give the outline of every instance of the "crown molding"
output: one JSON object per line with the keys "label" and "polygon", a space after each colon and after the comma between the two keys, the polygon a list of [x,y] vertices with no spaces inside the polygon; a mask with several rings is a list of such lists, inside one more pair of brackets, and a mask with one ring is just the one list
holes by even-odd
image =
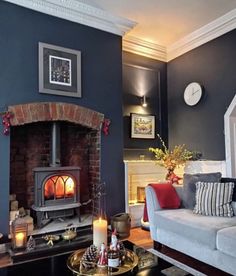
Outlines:
{"label": "crown molding", "polygon": [[143,56],[147,57],[166,62],[167,61],[166,52],[166,47],[156,44],[131,36],[128,35],[123,38],[123,51],[125,51],[137,54]]}
{"label": "crown molding", "polygon": [[159,60],[168,62],[175,58],[204,44],[228,32],[236,28],[236,9],[235,9],[220,17],[186,36],[177,41],[170,46],[166,47],[152,43],[136,38],[137,37],[125,36],[123,39],[123,50],[134,53],[140,55],[152,58]]}
{"label": "crown molding", "polygon": [[77,0],[3,0],[26,8],[27,8],[50,15],[65,19],[74,22],[89,26],[98,29],[105,31],[122,36],[130,30],[136,25],[136,22],[126,19],[121,17],[115,16],[107,12],[102,10],[83,3]]}
{"label": "crown molding", "polygon": [[169,61],[181,55],[202,45],[228,32],[236,28],[236,9],[233,10],[211,22],[179,40],[168,47],[167,48],[167,61]]}

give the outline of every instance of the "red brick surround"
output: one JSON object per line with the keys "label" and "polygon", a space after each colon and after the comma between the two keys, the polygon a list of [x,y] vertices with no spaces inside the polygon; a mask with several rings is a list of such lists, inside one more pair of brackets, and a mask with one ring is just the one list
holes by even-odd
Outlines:
{"label": "red brick surround", "polygon": [[83,126],[97,130],[100,130],[101,125],[104,119],[104,115],[103,114],[84,107],[73,104],[64,103],[48,102],[41,102],[39,103],[32,103],[9,106],[8,109],[13,114],[13,118],[11,120],[11,125],[13,126],[22,125],[35,122],[46,121],[56,121],[58,120],[63,121],[67,121],[73,123],[79,124]]}
{"label": "red brick surround", "polygon": [[11,121],[12,128],[11,133],[10,158],[11,156],[10,181],[10,189],[11,193],[16,193],[20,206],[29,209],[33,203],[34,195],[34,180],[32,170],[36,167],[48,167],[50,163],[50,153],[51,121],[60,121],[62,131],[61,136],[61,166],[79,166],[81,169],[80,181],[81,187],[81,196],[82,202],[88,200],[91,196],[94,197],[93,193],[97,184],[100,180],[100,156],[101,126],[104,119],[104,115],[90,109],[73,104],[63,103],[58,103],[40,102],[38,103],[32,103],[9,106],[8,109],[13,115]]}

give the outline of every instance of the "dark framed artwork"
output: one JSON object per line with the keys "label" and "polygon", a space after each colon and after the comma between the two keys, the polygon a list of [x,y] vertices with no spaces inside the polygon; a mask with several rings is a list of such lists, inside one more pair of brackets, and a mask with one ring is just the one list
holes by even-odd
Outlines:
{"label": "dark framed artwork", "polygon": [[39,42],[39,92],[42,93],[58,95],[74,97],[81,97],[81,52],[76,50],[66,48],[44,43]]}
{"label": "dark framed artwork", "polygon": [[155,117],[154,115],[150,115],[142,114],[131,113],[131,138],[153,139],[155,138]]}

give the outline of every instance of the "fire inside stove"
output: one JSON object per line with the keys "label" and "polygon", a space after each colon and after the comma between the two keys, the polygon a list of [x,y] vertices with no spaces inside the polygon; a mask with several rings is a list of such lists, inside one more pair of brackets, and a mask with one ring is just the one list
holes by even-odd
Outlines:
{"label": "fire inside stove", "polygon": [[47,200],[54,200],[68,198],[73,198],[75,193],[75,182],[72,177],[71,177],[67,175],[56,175],[58,176],[53,176],[48,179],[45,183],[44,188],[44,199]]}

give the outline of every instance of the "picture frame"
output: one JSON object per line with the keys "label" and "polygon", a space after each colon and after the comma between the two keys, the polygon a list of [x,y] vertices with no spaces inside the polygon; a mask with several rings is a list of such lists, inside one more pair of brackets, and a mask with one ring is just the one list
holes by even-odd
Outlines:
{"label": "picture frame", "polygon": [[38,52],[39,64],[39,92],[42,93],[74,97],[81,97],[81,53],[80,51],[62,47],[45,43],[39,42]]}
{"label": "picture frame", "polygon": [[153,139],[155,138],[155,116],[153,115],[141,114],[131,113],[131,138]]}

